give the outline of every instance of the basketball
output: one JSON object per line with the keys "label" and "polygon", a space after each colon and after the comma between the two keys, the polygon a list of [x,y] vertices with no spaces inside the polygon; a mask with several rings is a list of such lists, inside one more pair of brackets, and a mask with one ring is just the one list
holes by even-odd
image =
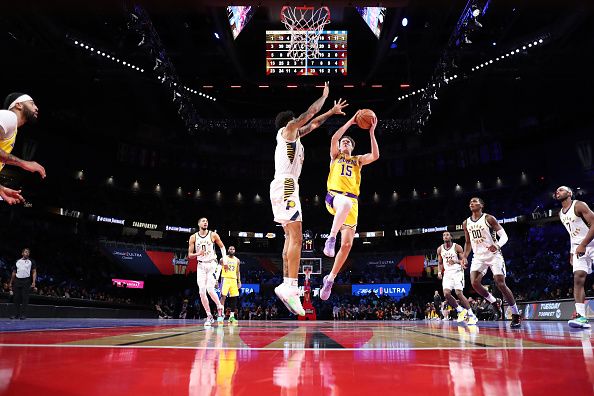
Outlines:
{"label": "basketball", "polygon": [[374,117],[376,117],[375,113],[372,110],[368,109],[364,109],[360,111],[355,120],[358,126],[363,129],[368,129],[371,127]]}

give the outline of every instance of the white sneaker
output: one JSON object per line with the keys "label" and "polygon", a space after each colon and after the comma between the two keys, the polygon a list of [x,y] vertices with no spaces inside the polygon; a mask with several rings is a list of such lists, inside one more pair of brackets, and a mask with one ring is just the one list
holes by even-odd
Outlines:
{"label": "white sneaker", "polygon": [[301,316],[305,316],[305,311],[302,306],[301,301],[299,296],[299,292],[297,288],[292,288],[287,285],[283,283],[275,288],[275,293],[291,313]]}
{"label": "white sneaker", "polygon": [[216,323],[215,322],[214,318],[210,315],[205,319],[204,325],[205,327],[209,327],[213,325],[212,324]]}

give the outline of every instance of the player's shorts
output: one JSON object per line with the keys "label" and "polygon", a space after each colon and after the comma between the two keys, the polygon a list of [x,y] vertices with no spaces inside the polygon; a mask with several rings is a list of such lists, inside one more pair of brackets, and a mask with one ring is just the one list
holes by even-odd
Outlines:
{"label": "player's shorts", "polygon": [[592,269],[594,262],[594,247],[587,247],[584,256],[578,257],[573,251],[572,254],[573,272],[578,271],[585,271],[588,275],[592,273]]}
{"label": "player's shorts", "polygon": [[237,279],[231,278],[223,278],[223,281],[221,289],[221,296],[225,296],[229,295],[231,297],[235,297],[239,296],[239,292]]}
{"label": "player's shorts", "polygon": [[485,275],[488,269],[490,268],[493,275],[501,275],[506,276],[506,272],[505,261],[503,257],[500,253],[494,253],[490,256],[484,257],[479,257],[473,256],[470,268],[471,272],[475,271]]}
{"label": "player's shorts", "polygon": [[211,261],[206,261],[204,262],[198,261],[197,270],[197,283],[200,291],[207,290],[212,287],[213,289],[216,284],[216,280],[214,276],[216,270],[217,264],[216,259]]}
{"label": "player's shorts", "polygon": [[442,283],[443,289],[454,290],[463,290],[465,282],[464,275],[464,271],[457,271],[453,272],[445,272],[443,276]]}
{"label": "player's shorts", "polygon": [[283,225],[283,226],[291,222],[302,221],[302,213],[301,204],[299,198],[299,186],[297,180],[291,177],[287,177],[285,178],[275,178],[270,185],[270,198],[275,221]]}
{"label": "player's shorts", "polygon": [[335,216],[336,212],[333,206],[334,197],[338,195],[343,195],[350,199],[353,204],[350,210],[344,223],[345,226],[352,228],[356,228],[358,219],[358,200],[356,195],[349,193],[341,192],[333,190],[327,192],[325,200],[327,210],[331,214]]}

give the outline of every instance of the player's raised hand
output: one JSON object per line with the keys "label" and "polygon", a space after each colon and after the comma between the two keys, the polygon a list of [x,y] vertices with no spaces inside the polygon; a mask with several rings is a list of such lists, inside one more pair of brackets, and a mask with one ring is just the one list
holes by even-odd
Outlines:
{"label": "player's raised hand", "polygon": [[344,101],[341,97],[338,101],[334,101],[334,105],[332,109],[333,114],[338,115],[345,115],[343,109],[348,106],[348,104],[345,99]]}
{"label": "player's raised hand", "polygon": [[17,204],[25,202],[25,200],[21,194],[21,190],[15,190],[2,186],[0,186],[0,197],[6,202],[10,205],[12,205]]}
{"label": "player's raised hand", "polygon": [[370,134],[374,134],[378,121],[377,117],[374,115],[371,123],[371,127],[369,129]]}
{"label": "player's raised hand", "polygon": [[326,97],[329,95],[329,82],[327,81],[326,80],[323,91],[323,96]]}

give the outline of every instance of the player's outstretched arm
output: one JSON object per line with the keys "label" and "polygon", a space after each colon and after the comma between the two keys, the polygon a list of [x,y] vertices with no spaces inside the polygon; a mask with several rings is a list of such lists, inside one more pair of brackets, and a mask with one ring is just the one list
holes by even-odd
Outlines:
{"label": "player's outstretched arm", "polygon": [[330,110],[323,114],[315,118],[305,126],[299,128],[298,133],[299,137],[303,137],[324,123],[327,119],[333,115],[345,115],[343,109],[348,106],[347,102],[341,98],[337,101],[334,101],[334,106]]}
{"label": "player's outstretched arm", "polygon": [[30,172],[35,172],[39,173],[42,178],[46,178],[46,172],[43,166],[34,161],[26,161],[19,158],[1,149],[0,150],[0,161],[8,165],[15,165],[21,168]]}
{"label": "player's outstretched arm", "polygon": [[331,138],[330,153],[331,160],[335,158],[339,155],[339,142],[342,137],[350,127],[356,123],[356,117],[360,111],[359,109],[348,121],[333,134]]}
{"label": "player's outstretched arm", "polygon": [[373,117],[372,124],[369,130],[370,134],[371,148],[371,153],[365,154],[360,157],[360,165],[366,165],[375,161],[379,158],[380,154],[379,152],[379,148],[375,134],[375,130],[378,122],[377,117]]}
{"label": "player's outstretched arm", "polygon": [[283,132],[283,138],[293,141],[297,139],[298,135],[298,130],[303,126],[320,111],[325,101],[329,94],[329,84],[330,83],[326,82],[324,88],[322,96],[311,105],[310,106],[307,111],[288,123]]}
{"label": "player's outstretched arm", "polygon": [[575,208],[576,214],[581,217],[582,217],[585,223],[589,225],[589,229],[588,232],[582,241],[577,247],[575,252],[577,256],[581,256],[585,254],[586,248],[594,238],[594,212],[590,209],[586,203],[580,201],[576,203]]}

